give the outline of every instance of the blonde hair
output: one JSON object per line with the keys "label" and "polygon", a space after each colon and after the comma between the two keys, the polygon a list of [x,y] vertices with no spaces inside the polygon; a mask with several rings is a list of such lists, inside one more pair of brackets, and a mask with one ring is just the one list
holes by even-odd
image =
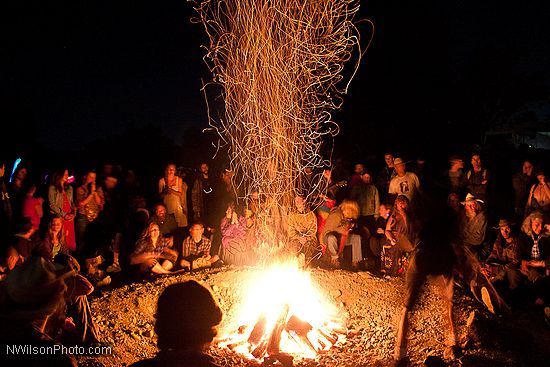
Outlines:
{"label": "blonde hair", "polygon": [[359,217],[360,209],[358,203],[355,201],[347,199],[344,199],[340,205],[339,206],[339,207],[343,214],[344,218],[347,218],[356,219]]}
{"label": "blonde hair", "polygon": [[[541,221],[544,225],[544,221],[542,213],[538,211],[534,211],[525,218],[522,224],[521,228],[522,232],[523,232],[529,236],[531,236],[533,232],[532,231],[532,222],[535,220]],[[543,226],[543,230],[544,232],[544,228]]]}

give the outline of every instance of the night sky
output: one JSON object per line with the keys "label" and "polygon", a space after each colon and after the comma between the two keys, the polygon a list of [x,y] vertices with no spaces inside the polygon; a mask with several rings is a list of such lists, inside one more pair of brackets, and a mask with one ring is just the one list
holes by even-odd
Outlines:
{"label": "night sky", "polygon": [[[52,150],[83,150],[95,142],[149,126],[170,138],[176,145],[185,143],[184,132],[207,127],[206,107],[201,90],[201,80],[209,81],[210,76],[202,60],[204,52],[199,46],[207,42],[201,25],[191,23],[192,5],[184,0],[135,1],[121,0],[73,1],[11,1],[1,12],[5,38],[2,43],[1,110],[3,126],[13,125],[17,138],[9,139],[3,134],[2,154],[11,155],[21,151]],[[364,155],[379,153],[388,149],[414,149],[429,143],[430,149],[448,148],[467,142],[473,144],[481,142],[484,130],[504,122],[524,120],[543,124],[548,104],[550,72],[550,1],[417,1],[373,0],[362,2],[357,20],[367,18],[375,23],[374,41],[367,51],[341,111],[333,115],[343,129],[336,142],[336,148]],[[360,23],[364,45],[372,33],[367,23]]]}

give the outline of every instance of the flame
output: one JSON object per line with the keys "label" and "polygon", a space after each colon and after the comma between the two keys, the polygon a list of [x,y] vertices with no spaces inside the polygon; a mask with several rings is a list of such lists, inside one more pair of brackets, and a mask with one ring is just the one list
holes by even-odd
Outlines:
{"label": "flame", "polygon": [[[342,341],[343,335],[337,333],[343,329],[342,321],[337,308],[328,302],[319,290],[313,285],[310,272],[299,269],[298,262],[288,261],[254,273],[244,282],[243,288],[247,290],[237,314],[236,323],[227,328],[228,332],[219,344],[251,358],[259,359],[272,353],[268,350],[257,352],[255,344],[260,344],[259,339],[267,341],[277,325],[284,328],[280,334],[279,351],[305,358],[314,358],[318,353],[328,349],[338,342]],[[251,342],[254,333],[256,343]]]}

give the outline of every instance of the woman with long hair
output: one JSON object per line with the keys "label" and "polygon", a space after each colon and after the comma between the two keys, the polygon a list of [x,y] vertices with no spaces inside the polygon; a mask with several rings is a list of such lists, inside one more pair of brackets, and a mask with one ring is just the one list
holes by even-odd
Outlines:
{"label": "woman with long hair", "polygon": [[69,175],[68,170],[64,170],[56,171],[52,176],[50,185],[48,191],[48,201],[51,214],[62,218],[63,222],[63,226],[66,232],[66,245],[70,251],[74,251],[76,248],[76,242],[74,222],[76,211],[73,198],[73,189],[68,182]]}
{"label": "woman with long hair", "polygon": [[67,239],[66,232],[64,226],[64,222],[62,218],[58,216],[53,216],[50,221],[48,227],[47,231],[44,237],[41,242],[39,250],[39,255],[43,257],[48,261],[52,261],[57,254],[69,254],[69,248],[68,250],[66,239]]}
{"label": "woman with long hair", "polygon": [[159,180],[159,185],[158,187],[159,193],[167,209],[167,214],[174,214],[177,223],[180,228],[188,226],[187,193],[187,185],[182,178],[176,175],[176,165],[171,163],[166,166],[165,172],[165,176]]}
{"label": "woman with long hair", "polygon": [[178,253],[172,249],[172,237],[165,237],[160,235],[160,230],[159,225],[155,222],[150,222],[140,236],[136,244],[136,248],[130,257],[130,264],[138,266],[141,273],[165,274],[169,274],[177,259]]}

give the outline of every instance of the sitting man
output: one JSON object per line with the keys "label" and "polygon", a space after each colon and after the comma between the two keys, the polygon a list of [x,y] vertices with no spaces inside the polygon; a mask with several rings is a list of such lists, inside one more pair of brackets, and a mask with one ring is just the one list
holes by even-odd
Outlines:
{"label": "sitting man", "polygon": [[501,219],[497,227],[500,233],[493,246],[492,252],[482,267],[482,271],[490,280],[500,293],[509,293],[509,297],[503,297],[513,301],[518,296],[515,296],[521,284],[523,277],[520,271],[521,257],[521,249],[519,241],[519,235],[513,232],[511,228],[512,223],[505,219]]}
{"label": "sitting man", "polygon": [[291,250],[296,255],[304,254],[304,259],[306,264],[309,264],[313,258],[317,258],[318,248],[316,232],[317,234],[317,219],[315,215],[310,209],[306,207],[306,202],[304,197],[297,195],[294,199],[294,209],[289,213],[288,220],[288,234]]}
{"label": "sitting man", "polygon": [[190,269],[189,270],[207,267],[214,265],[216,266],[221,263],[218,255],[210,256],[211,245],[211,241],[207,238],[203,236],[205,228],[202,223],[197,222],[192,225],[189,231],[191,235],[183,241],[181,253],[181,259],[179,263],[180,267]]}

